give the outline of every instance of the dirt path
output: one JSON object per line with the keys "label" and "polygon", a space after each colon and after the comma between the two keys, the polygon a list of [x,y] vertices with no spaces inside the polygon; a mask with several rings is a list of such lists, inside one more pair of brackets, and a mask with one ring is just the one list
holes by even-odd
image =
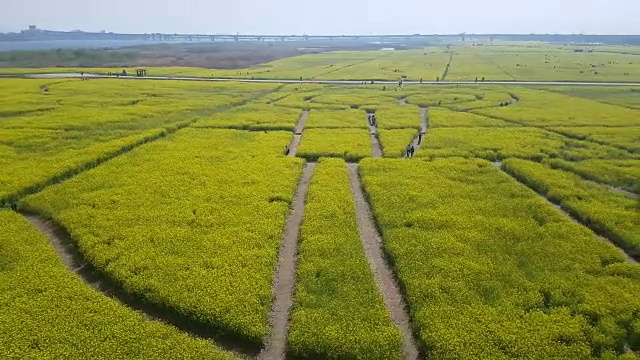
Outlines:
{"label": "dirt path", "polygon": [[309,111],[305,110],[302,114],[295,128],[291,144],[290,143],[288,157],[295,157],[299,146],[301,141],[302,133],[307,120],[309,116]]}
{"label": "dirt path", "polygon": [[445,81],[450,69],[454,54],[452,53],[454,52],[450,52],[450,57],[444,71],[440,80],[441,81]]}
{"label": "dirt path", "polygon": [[291,205],[291,211],[285,227],[284,238],[279,251],[278,265],[273,285],[274,301],[269,317],[271,333],[266,345],[259,355],[257,360],[279,360],[285,358],[286,340],[289,324],[289,315],[293,302],[295,283],[295,278],[300,227],[303,219],[304,204],[309,183],[316,163],[307,163],[304,168],[302,176]]}
{"label": "dirt path", "polygon": [[246,358],[255,356],[257,352],[255,349],[249,349],[236,341],[215,336],[206,328],[195,323],[168,309],[148,303],[133,295],[127,293],[87,262],[75,245],[67,231],[52,221],[36,214],[21,213],[28,222],[46,237],[67,268],[95,290],[119,302],[134,311],[141,313],[151,320],[159,321],[172,326],[195,337],[211,340],[217,346],[231,352],[240,357]]}
{"label": "dirt path", "polygon": [[390,314],[393,321],[403,334],[403,346],[406,360],[418,359],[419,351],[412,332],[409,318],[400,288],[390,267],[386,262],[382,247],[382,240],[374,222],[372,213],[366,200],[360,182],[358,171],[358,164],[348,164],[350,181],[355,202],[358,227],[365,253],[374,275],[375,280],[383,298],[384,303]]}
{"label": "dirt path", "polygon": [[407,103],[407,98],[405,97],[406,98],[402,98],[398,100],[398,104],[401,105],[406,105]]}
{"label": "dirt path", "polygon": [[[262,78],[258,79],[238,78],[190,77],[164,76],[157,76],[135,77],[137,76],[116,77],[104,75],[88,75],[83,76],[97,79],[132,80],[140,81],[149,80],[188,81],[211,82],[232,82],[255,83],[301,84],[311,84],[344,85],[348,86],[361,85],[363,82],[370,83],[371,80],[364,79],[358,80],[302,80],[275,78]],[[440,86],[444,84],[455,85],[461,85],[484,86],[489,84],[498,85],[504,85],[521,86],[525,85],[542,86],[599,86],[614,87],[621,86],[625,87],[630,86],[640,86],[639,82],[608,82],[586,81],[538,81],[494,80],[481,82],[469,81],[413,81],[407,80],[402,83],[408,85],[435,85]],[[68,73],[58,74],[0,74],[0,78],[30,78],[39,79],[62,78],[80,78],[79,74]],[[375,84],[395,85],[399,81],[395,80],[376,80]],[[331,72],[333,72],[341,69],[337,69]]]}
{"label": "dirt path", "polygon": [[602,240],[610,243],[618,248],[622,251],[628,263],[638,263],[638,258],[633,256],[629,254],[627,249],[626,249],[620,245],[615,241],[601,234],[590,226],[588,223],[580,221],[580,220],[573,216],[568,212],[560,205],[554,202],[543,194],[542,194],[531,188],[526,184],[517,178],[506,171],[502,167],[502,163],[498,161],[492,163],[495,167],[512,178],[528,188],[532,191],[538,195],[550,205],[557,210],[562,214],[575,223],[585,227],[591,230],[596,236]]}
{"label": "dirt path", "polygon": [[428,128],[429,108],[420,108],[421,128],[418,135],[412,141],[410,145],[414,147],[415,151],[419,150],[424,142],[424,141]]}
{"label": "dirt path", "polygon": [[377,125],[373,126],[369,124],[368,117],[370,115],[374,115],[374,113],[367,113],[367,120],[366,118],[369,128],[370,138],[372,149],[372,157],[377,158],[381,158],[383,155],[383,153],[381,145],[379,141],[379,137],[378,132]]}

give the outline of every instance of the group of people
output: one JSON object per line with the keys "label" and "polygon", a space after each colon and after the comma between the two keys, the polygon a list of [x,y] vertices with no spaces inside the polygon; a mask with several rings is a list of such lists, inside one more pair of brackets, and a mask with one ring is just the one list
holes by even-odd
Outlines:
{"label": "group of people", "polygon": [[377,119],[375,114],[368,114],[368,122],[371,127],[376,127],[377,125]]}

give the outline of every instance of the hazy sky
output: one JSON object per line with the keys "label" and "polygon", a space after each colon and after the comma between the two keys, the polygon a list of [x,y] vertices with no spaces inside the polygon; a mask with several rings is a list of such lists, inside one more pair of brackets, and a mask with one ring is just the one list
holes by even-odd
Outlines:
{"label": "hazy sky", "polygon": [[407,0],[403,1],[381,0],[130,0],[0,0],[0,31],[17,31],[32,23],[43,29],[127,32],[144,33],[159,32],[170,33],[313,34],[410,34],[414,33],[431,34],[462,33],[571,33],[640,34],[640,0]]}

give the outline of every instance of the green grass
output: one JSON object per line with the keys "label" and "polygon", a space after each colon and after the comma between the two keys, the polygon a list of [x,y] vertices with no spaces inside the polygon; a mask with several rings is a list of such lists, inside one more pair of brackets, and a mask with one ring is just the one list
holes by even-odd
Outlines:
{"label": "green grass", "polygon": [[517,125],[500,120],[487,117],[471,113],[463,112],[457,112],[446,108],[436,107],[429,108],[429,127],[432,128],[467,127],[512,127]]}

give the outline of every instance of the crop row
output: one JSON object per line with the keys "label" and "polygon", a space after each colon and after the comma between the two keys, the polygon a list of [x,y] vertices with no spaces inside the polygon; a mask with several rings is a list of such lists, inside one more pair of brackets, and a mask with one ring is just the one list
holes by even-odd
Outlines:
{"label": "crop row", "polygon": [[583,179],[577,175],[560,170],[555,170],[542,164],[518,159],[507,159],[503,164],[503,168],[509,173],[562,207],[564,209],[598,232],[604,234],[618,243],[624,248],[629,249],[630,254],[640,258],[640,210],[637,200],[631,198],[589,181]]}
{"label": "crop row", "polygon": [[514,157],[539,160],[549,158],[562,158],[575,161],[589,159],[621,159],[633,157],[629,152],[612,147],[573,139],[538,128],[522,127],[503,127],[485,128],[433,128],[428,131],[424,145],[417,156],[430,158],[459,156],[464,157],[477,157],[492,160]]}
{"label": "crop row", "polygon": [[569,359],[612,358],[640,349],[640,300],[639,265],[625,262],[625,257],[617,248],[595,236],[591,231],[571,221],[532,191],[483,160],[441,159],[430,162],[381,159],[365,159],[360,164],[362,179],[383,237],[383,244],[405,291],[413,323],[428,357],[433,359],[485,358],[496,359],[530,358],[541,359]]}
{"label": "crop row", "polygon": [[39,85],[43,81],[2,79],[0,83],[0,88],[6,89],[0,102],[7,112],[19,112],[32,104],[43,104],[53,107],[46,111],[35,111],[5,118],[0,122],[0,166],[3,170],[0,174],[0,199],[14,198],[48,183],[64,177],[68,174],[82,170],[101,160],[123,152],[139,144],[162,136],[167,132],[184,126],[199,116],[210,114],[224,107],[237,104],[274,87],[233,84],[203,84],[164,81],[160,87],[155,81],[134,82],[126,81],[65,81],[50,86],[47,93],[40,92]]}
{"label": "crop row", "polygon": [[193,359],[231,359],[235,357],[214,347],[210,342],[195,339],[180,332],[174,328],[155,321],[150,321],[143,316],[92,290],[77,277],[71,274],[58,257],[46,239],[17,214],[0,209],[0,308],[0,357],[4,359],[85,359],[89,358],[112,359],[134,358],[141,359],[163,359],[170,358]]}
{"label": "crop row", "polygon": [[578,174],[584,178],[617,187],[630,192],[634,192],[640,195],[640,160],[608,160],[592,159],[576,162],[565,161],[560,159],[550,159],[544,162],[555,169],[561,169],[573,172]]}
{"label": "crop row", "polygon": [[288,336],[289,352],[292,358],[359,359],[402,359],[402,335],[392,322],[376,286],[360,240],[356,221],[355,206],[344,160],[338,159],[321,159],[314,172],[305,204],[304,222],[301,228],[301,238],[294,306],[291,316],[290,331]]}
{"label": "crop row", "polygon": [[[322,157],[339,157],[351,162],[356,162],[363,158],[371,156],[372,152],[372,147],[368,131],[364,129],[306,129],[303,134],[301,144],[298,150],[297,156],[307,159],[309,161],[315,161]],[[366,117],[361,121],[366,124]]]}
{"label": "crop row", "polygon": [[198,121],[192,126],[197,127],[220,128],[232,128],[242,130],[278,130],[293,131],[301,114],[299,109],[262,104],[249,104],[233,108],[227,111],[214,114],[210,117]]}
{"label": "crop row", "polygon": [[144,300],[168,309],[220,336],[241,339],[257,349],[262,345],[268,332],[267,316],[272,300],[272,284],[278,249],[289,207],[302,167],[302,160],[287,158],[279,154],[291,138],[288,132],[251,132],[232,130],[185,129],[170,137],[146,145],[60,184],[25,199],[24,207],[52,218],[66,228],[82,253],[93,266],[128,292]]}
{"label": "crop row", "polygon": [[601,126],[605,127],[628,126],[638,126],[638,112],[628,108],[603,103],[588,99],[573,97],[561,94],[526,88],[517,88],[519,100],[516,106],[496,107],[474,110],[478,114],[487,115],[510,120],[529,126],[548,127]]}

